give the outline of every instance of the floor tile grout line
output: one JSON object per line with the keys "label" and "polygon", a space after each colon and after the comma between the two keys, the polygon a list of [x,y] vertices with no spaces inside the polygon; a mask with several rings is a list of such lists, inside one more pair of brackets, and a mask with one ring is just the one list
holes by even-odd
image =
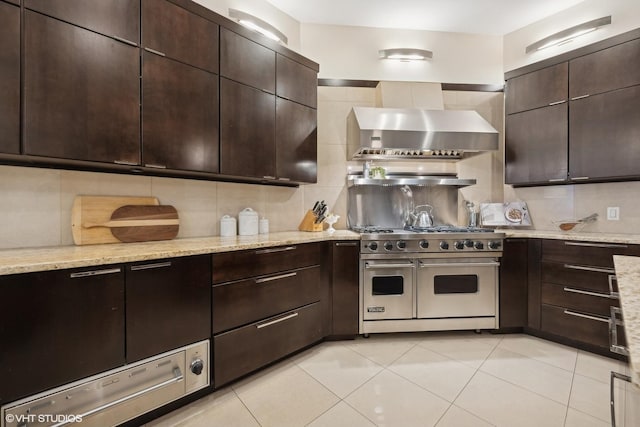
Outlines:
{"label": "floor tile grout line", "polygon": [[[509,348],[503,348],[501,349],[514,353],[530,358],[544,364],[558,368],[568,372],[574,372],[570,370],[563,367],[559,366],[553,364],[535,357],[533,357],[527,354],[522,353],[516,350]],[[557,348],[563,348],[565,347],[570,350],[575,351],[576,357],[576,361],[577,359],[579,350],[568,347],[563,345]],[[553,342],[549,341],[544,344],[558,344]],[[532,338],[538,338],[533,336],[532,336]]]}
{"label": "floor tile grout line", "polygon": [[258,425],[262,427],[262,425],[255,415],[246,404],[242,398],[239,395],[234,388],[231,388],[232,392],[234,393],[236,397],[241,403],[249,413],[254,420],[255,420]]}

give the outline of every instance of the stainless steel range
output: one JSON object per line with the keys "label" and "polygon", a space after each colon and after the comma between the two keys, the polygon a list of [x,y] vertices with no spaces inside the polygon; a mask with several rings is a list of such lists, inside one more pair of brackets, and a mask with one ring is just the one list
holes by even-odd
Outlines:
{"label": "stainless steel range", "polygon": [[504,234],[487,229],[445,226],[423,228],[392,229],[373,227],[352,227],[361,233],[360,284],[360,333],[448,330],[489,329],[498,328],[498,270]]}

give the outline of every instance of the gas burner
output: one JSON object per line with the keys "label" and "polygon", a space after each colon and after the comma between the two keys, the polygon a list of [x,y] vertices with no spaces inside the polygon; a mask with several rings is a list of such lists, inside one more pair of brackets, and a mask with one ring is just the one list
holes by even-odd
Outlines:
{"label": "gas burner", "polygon": [[445,225],[441,226],[421,227],[411,226],[404,226],[404,230],[407,231],[419,233],[481,233],[488,232],[486,233],[494,232],[494,230],[490,229],[474,227],[461,227]]}
{"label": "gas burner", "polygon": [[376,226],[357,226],[352,228],[353,231],[361,233],[393,233],[397,231],[397,230],[389,228],[385,228]]}

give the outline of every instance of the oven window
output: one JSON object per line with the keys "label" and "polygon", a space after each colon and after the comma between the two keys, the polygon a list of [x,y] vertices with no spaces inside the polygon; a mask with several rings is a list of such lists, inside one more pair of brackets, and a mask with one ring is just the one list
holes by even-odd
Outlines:
{"label": "oven window", "polygon": [[380,276],[372,278],[372,295],[402,295],[404,292],[404,280],[403,276]]}
{"label": "oven window", "polygon": [[434,277],[434,290],[435,294],[449,294],[472,293],[478,293],[478,275],[438,275]]}

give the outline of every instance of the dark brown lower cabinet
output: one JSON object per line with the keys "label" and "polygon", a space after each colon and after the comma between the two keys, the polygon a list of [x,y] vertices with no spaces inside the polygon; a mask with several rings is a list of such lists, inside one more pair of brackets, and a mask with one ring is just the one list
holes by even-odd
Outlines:
{"label": "dark brown lower cabinet", "polygon": [[597,346],[605,350],[609,348],[609,326],[608,317],[602,317],[552,305],[542,304],[541,309],[541,331],[564,337],[570,340]]}
{"label": "dark brown lower cabinet", "polygon": [[332,242],[332,284],[331,288],[332,294],[332,324],[331,335],[338,336],[356,336],[359,332],[359,241],[340,241],[338,242]]}
{"label": "dark brown lower cabinet", "polygon": [[124,266],[115,265],[97,267],[92,269],[62,270],[0,277],[0,405],[55,387],[124,365],[125,361],[125,311]]}
{"label": "dark brown lower cabinet", "polygon": [[521,328],[527,326],[528,313],[527,308],[528,286],[528,239],[504,239],[503,254],[500,267],[500,303],[499,318],[500,328]]}
{"label": "dark brown lower cabinet", "polygon": [[202,340],[211,338],[211,287],[210,283],[211,271],[210,255],[201,255],[131,264],[126,266],[126,295],[127,299],[126,312],[126,358],[129,363]]}
{"label": "dark brown lower cabinet", "polygon": [[20,150],[20,8],[0,1],[0,153],[18,154]]}
{"label": "dark brown lower cabinet", "polygon": [[217,388],[229,382],[283,357],[295,351],[322,339],[322,322],[323,312],[320,301],[291,311],[214,336],[214,383]]}

